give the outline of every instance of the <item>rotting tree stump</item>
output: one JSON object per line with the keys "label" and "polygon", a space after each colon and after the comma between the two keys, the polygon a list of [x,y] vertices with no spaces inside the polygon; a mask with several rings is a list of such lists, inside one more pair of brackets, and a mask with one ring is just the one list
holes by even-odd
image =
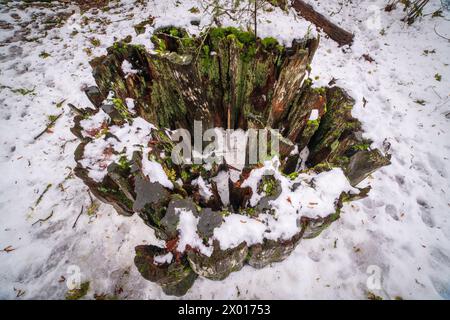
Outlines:
{"label": "rotting tree stump", "polygon": [[[75,152],[76,167],[75,174],[84,181],[94,195],[104,202],[113,205],[119,214],[130,215],[137,213],[158,237],[166,241],[166,247],[136,246],[135,264],[144,278],[159,284],[167,295],[184,295],[199,275],[214,280],[222,280],[245,264],[260,268],[285,259],[302,239],[313,238],[338,218],[344,202],[366,197],[369,189],[352,189],[359,192],[342,191],[335,197],[333,211],[314,216],[297,215],[294,231],[273,240],[268,233],[257,241],[249,240],[224,247],[219,234],[223,225],[238,214],[249,223],[265,219],[268,229],[270,220],[281,218],[271,204],[289,191],[294,196],[298,190],[314,190],[321,176],[337,168],[341,168],[351,185],[355,186],[378,168],[389,164],[389,158],[370,148],[370,142],[362,137],[361,123],[350,114],[355,101],[340,87],[314,88],[309,77],[310,64],[318,45],[318,38],[307,38],[293,41],[291,47],[283,47],[274,38],[257,39],[250,33],[231,28],[214,28],[198,37],[193,37],[181,29],[169,27],[157,30],[151,40],[155,46],[153,51],[122,41],[109,48],[106,56],[98,57],[91,62],[97,87],[89,87],[85,92],[95,108],[82,109],[71,106],[77,114],[72,132],[82,140]],[[283,137],[275,178],[260,178],[257,189],[245,185],[263,165],[246,165],[237,181],[228,180],[229,202],[224,205],[214,178],[231,169],[226,165],[214,165],[210,168],[191,164],[175,165],[169,156],[175,144],[170,138],[170,129],[185,128],[192,132],[194,121],[202,121],[204,128],[258,129],[263,128],[278,129]],[[196,224],[196,235],[201,243],[196,246],[190,244],[180,247],[183,240],[181,224],[182,212],[188,212]],[[199,176],[209,187],[209,196],[205,196],[199,183]],[[164,179],[156,181],[150,177],[153,171],[164,172]],[[307,159],[301,159],[300,150],[310,150]],[[250,201],[256,195],[257,203]]]}

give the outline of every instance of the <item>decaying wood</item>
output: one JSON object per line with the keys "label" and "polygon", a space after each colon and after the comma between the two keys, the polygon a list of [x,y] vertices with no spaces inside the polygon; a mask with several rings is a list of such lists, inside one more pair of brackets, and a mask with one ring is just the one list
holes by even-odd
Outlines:
{"label": "decaying wood", "polygon": [[314,10],[314,8],[310,5],[301,0],[292,0],[292,7],[303,17],[307,20],[313,23],[318,27],[322,29],[329,37],[335,41],[341,46],[347,45],[351,45],[353,41],[354,35],[351,33],[338,26],[329,20],[323,15]]}
{"label": "decaying wood", "polygon": [[[288,241],[269,241],[251,246],[243,242],[233,249],[223,250],[214,242],[214,253],[209,257],[188,247],[182,252],[175,250],[178,241],[177,226],[179,218],[174,208],[188,208],[199,220],[199,234],[204,241],[212,240],[212,231],[223,222],[223,216],[234,213],[256,217],[272,209],[270,203],[279,197],[282,191],[279,181],[268,178],[260,183],[256,192],[265,194],[256,205],[251,206],[252,187],[241,187],[254,168],[261,166],[246,164],[237,181],[228,180],[229,204],[224,206],[213,178],[230,169],[238,170],[227,164],[214,164],[210,170],[198,165],[174,164],[168,156],[176,145],[170,138],[166,129],[186,128],[192,131],[194,121],[201,120],[204,130],[213,127],[237,129],[274,129],[280,139],[280,170],[287,174],[299,171],[300,151],[307,148],[311,153],[306,160],[307,167],[317,172],[325,171],[337,166],[341,167],[354,186],[376,169],[390,162],[377,150],[370,150],[370,141],[362,138],[361,123],[350,114],[355,101],[342,89],[337,87],[314,88],[309,77],[310,64],[318,45],[318,39],[310,38],[295,40],[290,47],[283,47],[274,38],[258,39],[251,33],[232,28],[213,28],[199,38],[192,37],[182,29],[168,27],[156,31],[152,39],[156,51],[149,52],[143,47],[119,41],[108,49],[108,55],[91,60],[97,87],[88,87],[85,92],[98,113],[101,109],[110,116],[106,127],[125,124],[140,116],[158,127],[149,132],[149,152],[135,151],[125,167],[114,162],[108,165],[106,174],[101,182],[94,181],[82,163],[85,146],[93,139],[102,139],[91,133],[87,138],[80,123],[88,114],[82,109],[71,107],[76,114],[72,131],[82,141],[75,152],[75,175],[82,179],[96,198],[113,206],[120,214],[130,216],[136,212],[160,239],[166,241],[166,247],[137,246],[135,263],[143,277],[160,285],[167,295],[184,295],[199,275],[215,280],[221,280],[247,263],[258,268],[285,259],[301,239],[315,237],[331,223],[338,218],[343,201],[355,196],[343,192],[336,206],[336,212],[322,218],[314,219],[303,217],[297,234]],[[143,156],[159,163],[175,186],[170,190],[157,182],[152,182],[143,172]],[[204,200],[195,181],[201,177],[211,188],[212,196]],[[171,263],[153,264],[153,256],[172,252],[175,258]],[[136,113],[129,113],[124,104],[126,98],[134,99]],[[122,64],[126,59],[137,72],[124,75]],[[105,98],[111,93],[115,98]],[[74,227],[83,211],[83,206]],[[367,196],[367,191],[359,196]]]}

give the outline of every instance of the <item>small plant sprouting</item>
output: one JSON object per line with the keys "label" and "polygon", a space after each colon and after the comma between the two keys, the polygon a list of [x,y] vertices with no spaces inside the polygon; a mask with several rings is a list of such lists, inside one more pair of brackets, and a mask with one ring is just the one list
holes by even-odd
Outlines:
{"label": "small plant sprouting", "polygon": [[49,114],[48,119],[50,122],[54,122],[58,119],[58,115],[50,115]]}
{"label": "small plant sprouting", "polygon": [[188,11],[191,13],[197,14],[201,12],[200,11],[199,8],[195,7],[191,7]]}
{"label": "small plant sprouting", "polygon": [[83,283],[82,283],[78,289],[73,289],[68,291],[65,298],[67,299],[65,300],[77,300],[85,296],[86,295],[88,290],[89,290],[90,282],[88,281]]}
{"label": "small plant sprouting", "polygon": [[51,55],[45,51],[42,51],[39,55],[39,57],[44,59],[50,57]]}
{"label": "small plant sprouting", "polygon": [[99,47],[101,44],[100,40],[96,38],[90,38],[89,40],[91,44],[95,47]]}
{"label": "small plant sprouting", "polygon": [[118,162],[119,167],[123,170],[127,170],[130,169],[130,164],[126,156],[124,154],[120,156]]}
{"label": "small plant sprouting", "polygon": [[422,99],[418,99],[414,100],[414,102],[422,106],[424,106],[426,103],[426,101]]}

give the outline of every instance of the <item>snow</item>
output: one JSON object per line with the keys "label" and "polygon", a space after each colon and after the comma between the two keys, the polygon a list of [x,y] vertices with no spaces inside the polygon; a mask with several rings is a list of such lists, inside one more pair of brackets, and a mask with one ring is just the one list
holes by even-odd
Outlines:
{"label": "snow", "polygon": [[102,110],[99,111],[92,116],[87,119],[84,119],[80,121],[80,126],[84,129],[82,133],[84,137],[90,136],[89,132],[92,132],[93,130],[97,130],[102,127],[103,124],[108,122],[111,118]]}
{"label": "snow", "polygon": [[144,156],[142,162],[142,170],[145,175],[149,178],[150,182],[158,182],[163,186],[170,189],[173,189],[173,183],[170,181],[161,164],[156,161],[149,160],[147,155],[146,157],[144,151]]}
{"label": "snow", "polygon": [[319,115],[319,110],[317,109],[313,109],[311,112],[309,119],[310,121],[314,121],[318,119]]}
{"label": "snow", "polygon": [[191,210],[179,209],[178,208],[174,210],[176,210],[179,215],[179,222],[177,226],[177,230],[179,230],[179,239],[177,247],[177,251],[182,252],[186,251],[186,246],[190,245],[189,246],[194,249],[198,249],[201,253],[207,256],[212,256],[213,248],[204,244],[202,240],[197,233],[197,227],[199,218],[194,216]]}
{"label": "snow", "polygon": [[172,262],[173,258],[173,254],[170,252],[167,253],[163,255],[155,256],[153,260],[156,264],[170,264]]}
{"label": "snow", "polygon": [[132,74],[137,74],[138,72],[138,70],[133,69],[133,67],[131,63],[127,60],[124,60],[122,63],[121,67],[124,74],[125,74],[125,78],[127,78]]}
{"label": "snow", "polygon": [[205,200],[209,200],[209,198],[213,195],[210,189],[212,187],[209,185],[207,185],[203,178],[200,175],[198,178],[192,181],[193,186],[194,185],[198,185],[200,194]]}
{"label": "snow", "polygon": [[[103,135],[95,136],[93,140],[86,145],[83,158],[80,162],[84,168],[88,169],[88,174],[93,180],[98,182],[102,181],[107,172],[107,167],[112,163],[118,161],[120,157],[124,155],[128,160],[132,159],[133,152],[141,150],[147,145],[150,138],[150,133],[154,126],[138,116],[132,123],[126,123],[121,126],[114,125],[109,127],[109,131],[113,136],[106,139]],[[162,178],[157,166],[155,172],[150,172],[156,165],[149,164],[149,160],[143,162],[147,169],[143,171],[151,176],[155,181]],[[89,127],[83,127],[85,133],[92,123],[98,122],[97,118],[103,117],[95,115],[92,121],[88,119],[85,124]],[[167,185],[167,181],[162,180],[165,184],[162,185]]]}
{"label": "snow", "polygon": [[[281,174],[278,170],[279,162],[278,158],[274,158],[266,161],[263,167],[253,170],[248,178],[243,182],[242,187],[251,187],[253,192],[249,203],[254,207],[266,193],[258,194],[258,184],[266,173],[273,173],[275,178],[279,181],[283,191],[271,204],[274,212],[261,214],[255,217],[250,217],[239,214],[232,213],[224,217],[224,221],[220,226],[215,228],[212,240],[217,240],[222,250],[231,249],[245,242],[249,245],[261,243],[266,239],[277,240],[289,240],[299,232],[298,224],[301,217],[315,218],[327,216],[336,212],[336,203],[342,192],[349,192],[358,193],[358,189],[352,188],[341,169],[336,169],[318,174],[301,174],[296,180],[291,180]],[[184,249],[187,243],[192,247],[198,247],[198,236],[194,236],[197,219],[189,212],[189,220],[180,223],[178,227],[183,239],[178,246],[178,250]],[[204,180],[200,178],[192,184],[205,185]],[[212,248],[202,244],[202,248],[212,250]],[[297,189],[292,188],[294,184],[298,185]],[[203,188],[199,187],[201,194]]]}
{"label": "snow", "polygon": [[[302,241],[290,257],[283,262],[258,270],[247,266],[219,282],[199,278],[184,298],[241,299],[297,299],[365,299],[369,290],[387,299],[399,296],[408,299],[450,299],[450,236],[449,213],[450,185],[449,66],[450,44],[433,31],[449,37],[449,12],[442,18],[432,18],[430,14],[409,27],[400,20],[404,13],[401,6],[389,13],[384,12],[385,0],[357,0],[340,8],[339,2],[319,1],[312,3],[324,14],[335,12],[331,19],[356,35],[352,48],[340,48],[331,40],[323,36],[312,65],[312,78],[319,77],[314,86],[324,85],[334,78],[357,102],[352,114],[362,121],[365,137],[374,140],[373,147],[381,148],[389,142],[392,164],[378,171],[363,183],[372,187],[369,198],[343,206],[340,218],[317,238]],[[156,16],[154,27],[147,26],[145,34],[133,37],[133,43],[141,43],[150,49],[154,46],[148,40],[155,27],[171,24],[186,27],[191,33],[199,33],[199,28],[190,24],[191,19],[199,17],[187,11],[194,6],[201,7],[197,1],[184,1],[175,7],[175,1],[148,2],[147,6],[136,6],[134,1],[124,0],[115,10],[73,14],[63,26],[45,31],[37,27],[24,37],[17,33],[21,27],[9,14],[17,11],[24,21],[32,21],[31,13],[43,12],[44,16],[70,10],[53,3],[51,9],[39,9],[36,5],[20,12],[13,1],[1,6],[0,19],[13,24],[13,29],[0,31],[0,129],[2,140],[0,147],[0,210],[0,250],[9,246],[16,250],[10,252],[0,251],[0,297],[10,299],[63,298],[68,288],[60,279],[70,277],[69,266],[78,266],[83,280],[90,280],[89,299],[96,293],[113,294],[116,287],[124,289],[119,298],[166,299],[159,286],[143,279],[133,264],[134,246],[142,244],[163,245],[137,215],[130,217],[119,216],[111,206],[102,204],[95,215],[87,216],[86,209],[91,205],[86,185],[69,174],[74,166],[73,151],[79,143],[70,132],[74,115],[65,104],[89,108],[90,104],[82,89],[95,84],[88,62],[92,57],[102,55],[114,41],[135,34],[132,26],[150,15]],[[290,11],[288,15],[277,9],[272,12],[261,12],[258,31],[261,36],[274,36],[286,43],[310,25]],[[370,289],[367,285],[369,266],[379,266],[382,278],[381,289]],[[36,140],[32,139],[47,125],[48,115],[64,112],[52,130]],[[431,13],[439,8],[441,1],[431,0],[425,11]],[[21,95],[8,88],[34,89],[33,94]],[[246,228],[259,228],[257,224],[240,223],[239,233]],[[200,29],[209,23],[210,15],[201,15]],[[37,206],[36,200],[50,182],[52,185]],[[88,40],[94,36],[100,40],[101,46],[93,47]],[[74,222],[83,205],[84,211],[74,228]],[[375,61],[371,63],[361,57],[368,53]],[[38,56],[43,50],[51,55],[44,59]],[[15,289],[24,290],[24,294],[18,298]],[[91,19],[87,25],[82,23],[82,16]],[[52,214],[46,222],[33,223]],[[435,80],[435,73],[443,76],[441,81]],[[287,226],[293,216],[286,215]],[[225,20],[225,25],[238,23]],[[93,53],[88,57],[87,47]],[[62,108],[57,105],[65,99]],[[414,102],[424,100],[424,105]]]}
{"label": "snow", "polygon": [[125,101],[128,111],[130,111],[133,115],[135,112],[135,104],[134,99],[130,98],[126,98]]}
{"label": "snow", "polygon": [[231,214],[223,219],[225,220],[220,227],[214,229],[214,238],[219,240],[221,249],[223,250],[236,247],[244,241],[249,245],[260,243],[264,240],[263,234],[266,228],[263,222],[238,214]]}

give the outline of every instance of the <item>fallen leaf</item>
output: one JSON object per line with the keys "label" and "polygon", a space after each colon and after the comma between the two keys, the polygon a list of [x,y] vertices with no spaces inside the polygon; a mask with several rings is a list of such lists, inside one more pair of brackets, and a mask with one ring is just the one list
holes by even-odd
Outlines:
{"label": "fallen leaf", "polygon": [[14,251],[15,249],[10,245],[6,247],[2,250],[8,253]]}
{"label": "fallen leaf", "polygon": [[362,57],[367,61],[371,63],[375,61],[369,54],[363,54]]}

